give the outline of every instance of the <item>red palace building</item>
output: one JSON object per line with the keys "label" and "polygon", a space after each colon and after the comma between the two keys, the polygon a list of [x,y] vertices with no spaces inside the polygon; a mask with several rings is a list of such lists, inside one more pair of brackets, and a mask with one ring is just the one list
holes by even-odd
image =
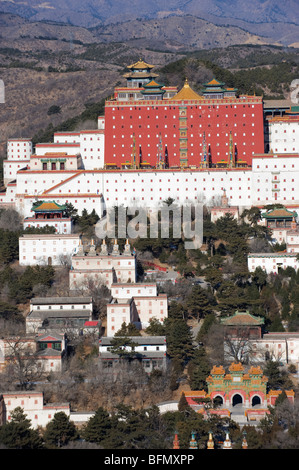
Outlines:
{"label": "red palace building", "polygon": [[137,169],[156,168],[221,168],[246,167],[251,166],[253,154],[264,154],[264,135],[263,98],[258,96],[237,95],[237,91],[214,79],[205,84],[201,94],[196,93],[189,85],[187,79],[182,89],[178,92],[176,87],[166,87],[156,81],[158,75],[152,72],[153,66],[141,60],[129,66],[129,72],[124,75],[128,86],[115,88],[114,97],[106,101],[105,108],[105,168],[131,168]]}

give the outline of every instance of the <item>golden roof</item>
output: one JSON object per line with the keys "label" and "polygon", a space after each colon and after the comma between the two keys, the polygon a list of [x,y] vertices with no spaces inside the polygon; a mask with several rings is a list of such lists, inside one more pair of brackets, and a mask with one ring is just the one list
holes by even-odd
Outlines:
{"label": "golden roof", "polygon": [[241,363],[240,362],[238,363],[232,363],[230,367],[229,368],[229,369],[231,372],[235,371],[233,372],[239,371],[243,371],[244,369]]}
{"label": "golden roof", "polygon": [[42,201],[42,202],[31,210],[36,211],[51,211],[64,210],[65,208],[65,206],[64,205],[60,205],[53,201],[45,202],[47,201]]}
{"label": "golden roof", "polygon": [[221,83],[219,82],[215,79],[212,79],[209,83],[208,81],[208,85],[218,85]]}
{"label": "golden roof", "polygon": [[248,373],[251,375],[262,375],[263,373],[262,369],[258,366],[256,367],[252,366],[249,370]]}
{"label": "golden roof", "polygon": [[263,319],[260,317],[255,317],[248,312],[249,311],[242,312],[236,311],[234,315],[230,317],[225,317],[221,319],[221,323],[223,323],[226,325],[260,325],[263,323]]}
{"label": "golden roof", "polygon": [[212,375],[223,375],[225,374],[225,370],[224,370],[223,366],[216,366],[214,365],[211,372]]}
{"label": "golden roof", "polygon": [[200,390],[198,391],[182,391],[182,395],[184,393],[185,396],[188,397],[201,397],[206,394],[205,390]]}
{"label": "golden roof", "polygon": [[150,69],[154,67],[154,65],[151,65],[147,63],[141,59],[140,58],[137,62],[128,66],[127,67],[127,68],[132,69],[146,69],[150,68]]}
{"label": "golden roof", "polygon": [[148,87],[154,86],[155,87],[160,87],[161,85],[156,82],[157,81],[151,80],[150,82],[143,86]]}
{"label": "golden roof", "polygon": [[173,97],[169,99],[174,100],[203,100],[204,98],[196,93],[189,85],[188,81],[186,78],[183,88]]}

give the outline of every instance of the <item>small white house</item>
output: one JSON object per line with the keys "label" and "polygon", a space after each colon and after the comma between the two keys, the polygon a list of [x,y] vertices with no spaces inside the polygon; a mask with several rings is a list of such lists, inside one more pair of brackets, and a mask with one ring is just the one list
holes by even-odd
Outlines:
{"label": "small white house", "polygon": [[6,187],[8,183],[16,179],[17,173],[20,169],[25,168],[30,164],[30,159],[32,152],[32,141],[28,138],[21,138],[17,139],[9,139],[7,142],[7,159],[3,161],[3,174],[4,184]]}
{"label": "small white house", "polygon": [[140,328],[138,321],[138,316],[134,302],[132,298],[128,299],[114,299],[109,303],[107,305],[107,322],[106,335],[110,337],[114,336],[116,332],[120,329],[123,323],[130,324],[135,324],[136,328]]}
{"label": "small white house", "polygon": [[112,297],[117,298],[123,298],[121,299],[136,297],[153,297],[157,296],[157,287],[156,283],[113,283],[111,286],[111,293]]}
{"label": "small white house", "polygon": [[91,297],[37,297],[30,300],[30,311],[26,318],[26,333],[35,333],[39,331],[43,328],[45,329],[53,327],[62,331],[66,329],[80,332],[84,327],[86,322],[90,322],[92,319],[93,305]]}
{"label": "small white house", "polygon": [[273,273],[277,275],[280,269],[286,269],[287,267],[291,267],[297,270],[299,266],[299,262],[297,259],[297,253],[277,252],[275,253],[256,253],[248,255],[248,270],[253,273],[257,267],[261,267],[267,274]]}
{"label": "small white house", "polygon": [[156,319],[162,323],[168,317],[168,300],[166,294],[157,294],[157,285],[154,283],[113,283],[111,286],[111,292],[113,299],[107,306],[107,336],[114,336],[116,332],[120,329],[122,323],[134,323],[139,329],[144,329],[149,326],[152,319]]}
{"label": "small white house", "polygon": [[289,253],[299,253],[299,231],[297,230],[292,230],[288,232],[286,237],[287,251]]}
{"label": "small white house", "polygon": [[[133,336],[129,338],[134,344],[134,350],[136,353],[136,359],[142,362],[145,371],[149,373],[155,369],[163,369],[166,367],[167,359],[167,345],[165,336]],[[118,355],[111,352],[111,348],[113,339],[112,337],[102,337],[99,341],[99,359],[104,368],[108,370],[118,363],[119,359]],[[125,347],[129,352],[133,349],[129,346]]]}
{"label": "small white house", "polygon": [[295,332],[273,332],[264,334],[263,337],[255,341],[254,340],[250,340],[252,353],[253,353],[252,360],[262,361],[267,360],[273,360],[285,364],[295,364],[298,368],[299,362],[299,334]]}
{"label": "small white house", "polygon": [[40,426],[45,427],[54,417],[55,413],[59,412],[63,412],[68,416],[70,416],[70,407],[69,403],[51,404],[44,404],[43,392],[29,391],[31,392],[8,391],[10,392],[3,392],[0,396],[0,424],[2,425],[11,421],[11,414],[14,409],[18,407],[22,408],[27,418],[31,420],[31,427],[35,429]]}
{"label": "small white house", "polygon": [[61,265],[70,260],[70,258],[76,251],[79,245],[80,237],[78,234],[25,234],[19,238],[19,264],[23,266],[46,265]]}

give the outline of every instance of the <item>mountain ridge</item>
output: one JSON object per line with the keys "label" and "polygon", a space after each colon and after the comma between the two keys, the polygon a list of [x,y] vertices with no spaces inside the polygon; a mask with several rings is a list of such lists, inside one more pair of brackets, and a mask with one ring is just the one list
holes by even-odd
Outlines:
{"label": "mountain ridge", "polygon": [[[276,44],[276,41],[256,35],[236,26],[219,26],[191,15],[179,16],[174,15],[159,19],[143,20],[139,19],[108,25],[101,25],[91,28],[55,22],[49,20],[37,21],[28,20],[17,15],[1,12],[0,17],[1,36],[0,47],[11,47],[11,39],[17,40],[16,47],[26,50],[26,41],[31,40],[30,49],[40,47],[39,40],[59,40],[71,42],[75,42],[104,44],[117,42],[130,42],[132,47],[134,42],[137,47],[146,47],[154,49],[178,51],[200,49],[207,49],[215,47],[224,47],[237,44]],[[36,38],[36,44],[31,42]]]}
{"label": "mountain ridge", "polygon": [[126,21],[139,18],[144,19],[149,19],[163,17],[173,14],[179,15],[190,14],[205,19],[210,15],[210,21],[226,19],[231,25],[233,20],[240,20],[255,23],[293,23],[299,26],[299,5],[297,0],[259,0],[221,0],[153,0],[149,2],[145,0],[84,0],[48,0],[44,2],[37,0],[30,0],[30,6],[23,0],[0,0],[0,11],[15,13],[32,20],[39,21],[43,19],[58,20],[80,26],[91,27],[101,24],[107,24]]}

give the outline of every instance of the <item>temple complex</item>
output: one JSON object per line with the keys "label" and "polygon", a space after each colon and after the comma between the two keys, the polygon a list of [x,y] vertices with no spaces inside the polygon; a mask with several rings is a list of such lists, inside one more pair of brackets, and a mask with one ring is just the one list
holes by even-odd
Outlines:
{"label": "temple complex", "polygon": [[[194,91],[186,78],[183,86],[179,91],[174,87],[169,87],[159,83],[157,74],[153,72],[154,66],[140,60],[128,66],[129,71],[124,75],[126,86],[115,88],[114,96],[105,102],[105,168],[131,168],[132,156],[134,147],[139,149],[138,154],[142,153],[142,160],[151,168],[160,168],[157,153],[161,147],[164,161],[167,150],[168,164],[165,168],[245,168],[251,166],[253,154],[264,152],[264,143],[263,106],[262,97],[242,95],[238,96],[236,90],[215,79],[205,84],[201,92]],[[135,168],[141,168],[140,161]]]}
{"label": "temple complex", "polygon": [[[234,420],[235,419],[241,424],[245,424],[249,422],[256,423],[270,413],[268,406],[274,406],[277,398],[283,392],[280,390],[267,390],[268,379],[263,373],[262,369],[258,366],[252,366],[246,371],[242,364],[233,362],[230,366],[227,373],[223,366],[214,366],[206,380],[208,388],[207,393],[203,390],[199,391],[185,391],[183,392],[189,406],[199,413],[205,416],[212,415],[216,415],[220,417],[229,417]],[[294,404],[294,390],[285,391],[288,401]],[[207,398],[217,405],[217,407],[206,409],[204,405]],[[238,415],[234,414],[238,408]]]}

